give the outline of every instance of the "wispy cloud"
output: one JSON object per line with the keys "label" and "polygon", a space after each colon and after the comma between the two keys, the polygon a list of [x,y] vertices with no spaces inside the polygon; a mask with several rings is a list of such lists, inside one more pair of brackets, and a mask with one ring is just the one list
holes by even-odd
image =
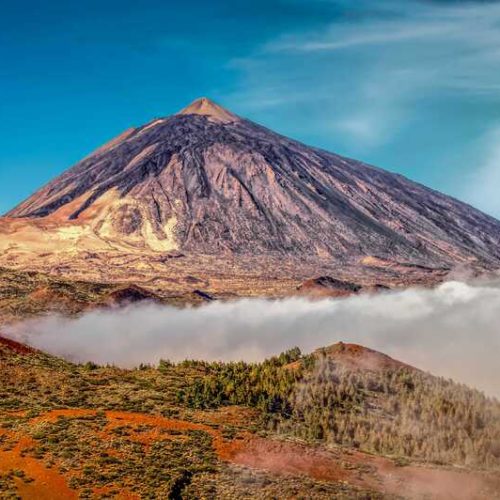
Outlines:
{"label": "wispy cloud", "polygon": [[270,51],[295,51],[302,52],[325,51],[332,51],[351,48],[359,46],[384,45],[426,39],[448,35],[452,35],[456,29],[453,25],[447,24],[435,25],[406,20],[402,22],[387,21],[381,22],[355,24],[347,24],[332,26],[319,36],[305,37],[284,36],[281,40],[275,41],[267,45],[266,49]]}
{"label": "wispy cloud", "polygon": [[[492,48],[496,52],[498,47],[495,43],[499,38],[497,27],[500,16],[500,5],[496,2],[471,2],[463,3],[423,2],[416,0],[409,0],[403,3],[392,0],[377,2],[377,8],[365,1],[360,2],[361,10],[363,5],[372,14],[361,18],[343,19],[331,24],[323,31],[303,34],[283,34],[277,39],[266,44],[265,49],[271,51],[334,51],[362,46],[385,46],[417,43],[431,46],[436,42],[444,42],[447,46],[459,42],[472,48],[487,47]],[[456,53],[459,59],[468,54]],[[475,32],[468,31],[469,27],[476,27]]]}
{"label": "wispy cloud", "polygon": [[318,133],[339,133],[347,144],[350,140],[371,149],[388,143],[418,112],[420,106],[424,106],[444,93],[451,95],[474,96],[487,94],[500,101],[500,74],[497,70],[500,59],[500,5],[496,2],[477,3],[431,2],[384,0],[376,4],[362,0],[355,5],[358,13],[366,11],[366,16],[356,16],[354,20],[347,16],[336,20],[327,26],[317,27],[308,32],[299,31],[284,33],[269,41],[247,58],[238,60],[242,76],[241,89],[232,97],[239,102],[261,102],[281,113],[279,108],[308,100],[313,111]]}

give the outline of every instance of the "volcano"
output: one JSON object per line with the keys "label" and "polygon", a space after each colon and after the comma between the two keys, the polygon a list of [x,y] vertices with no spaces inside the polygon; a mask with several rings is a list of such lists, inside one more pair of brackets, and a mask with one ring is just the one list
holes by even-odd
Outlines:
{"label": "volcano", "polygon": [[431,266],[451,266],[474,263],[497,268],[500,262],[500,222],[468,205],[397,175],[352,159],[304,145],[236,115],[206,98],[200,98],[175,115],[154,120],[141,127],[129,129],[94,152],[31,196],[7,214],[0,225],[2,250],[15,251],[105,251],[224,256],[289,256],[338,262],[354,259],[361,262],[395,262]]}

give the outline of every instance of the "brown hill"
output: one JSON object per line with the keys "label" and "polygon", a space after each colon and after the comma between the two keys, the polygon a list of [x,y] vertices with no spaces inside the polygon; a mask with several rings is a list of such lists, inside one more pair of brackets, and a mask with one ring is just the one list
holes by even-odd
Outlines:
{"label": "brown hill", "polygon": [[117,288],[111,291],[107,296],[102,299],[102,303],[106,305],[116,305],[120,306],[132,304],[147,301],[158,303],[162,302],[161,298],[155,294],[136,285],[126,286],[128,285]]}
{"label": "brown hill", "polygon": [[314,297],[345,297],[361,293],[374,293],[386,291],[390,289],[388,286],[376,283],[368,285],[362,285],[355,283],[334,278],[330,276],[320,276],[320,277],[307,280],[298,286],[297,290],[299,294]]}
{"label": "brown hill", "polygon": [[337,363],[351,370],[368,370],[372,371],[397,370],[402,368],[414,371],[418,371],[417,369],[400,361],[394,359],[383,353],[357,344],[339,342],[331,346],[323,348],[315,351],[315,355],[319,357],[325,356]]}

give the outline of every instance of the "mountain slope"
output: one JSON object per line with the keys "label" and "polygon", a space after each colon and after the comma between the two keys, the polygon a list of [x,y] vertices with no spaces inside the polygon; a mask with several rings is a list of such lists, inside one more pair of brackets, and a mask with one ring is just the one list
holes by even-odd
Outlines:
{"label": "mountain slope", "polygon": [[[373,256],[393,261],[442,266],[476,262],[497,268],[500,261],[500,222],[465,204],[389,172],[299,143],[235,115],[203,97],[177,115],[155,120],[140,128],[130,129],[83,160],[8,213],[3,223],[3,231],[11,242],[22,232],[32,242],[42,237],[41,247],[48,245],[47,234],[65,248],[93,250],[106,249],[164,252],[181,251],[191,254],[280,255],[333,259],[360,259]],[[19,218],[30,224],[28,234],[25,226],[15,226]]]}
{"label": "mountain slope", "polygon": [[356,345],[338,344],[304,357],[297,348],[257,364],[186,361],[176,364],[164,361],[157,367],[145,366],[128,371],[114,366],[78,365],[0,338],[0,498],[95,498],[125,496],[136,498],[309,498],[316,499],[349,498],[364,499],[420,498],[469,500],[497,498],[500,487],[500,403],[466,387],[421,372],[377,352]]}

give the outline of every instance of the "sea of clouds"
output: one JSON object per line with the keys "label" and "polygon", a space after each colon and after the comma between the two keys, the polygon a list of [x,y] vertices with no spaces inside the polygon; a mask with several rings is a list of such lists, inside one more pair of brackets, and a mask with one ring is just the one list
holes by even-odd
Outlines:
{"label": "sea of clouds", "polygon": [[243,299],[230,302],[214,302],[200,307],[180,309],[149,303],[144,303],[119,309],[95,310],[73,319],[53,316],[27,321],[8,328],[7,335],[45,351],[76,361],[132,367],[144,363],[156,364],[161,358],[176,361],[188,358],[211,360],[235,360],[258,361],[297,345],[305,352],[340,341],[358,343],[384,352],[400,360],[438,375],[445,376],[478,388],[500,398],[500,282],[470,283],[451,281],[432,289],[415,288],[372,295],[362,295],[339,299],[310,300],[303,298],[290,298],[279,300],[257,299]]}

